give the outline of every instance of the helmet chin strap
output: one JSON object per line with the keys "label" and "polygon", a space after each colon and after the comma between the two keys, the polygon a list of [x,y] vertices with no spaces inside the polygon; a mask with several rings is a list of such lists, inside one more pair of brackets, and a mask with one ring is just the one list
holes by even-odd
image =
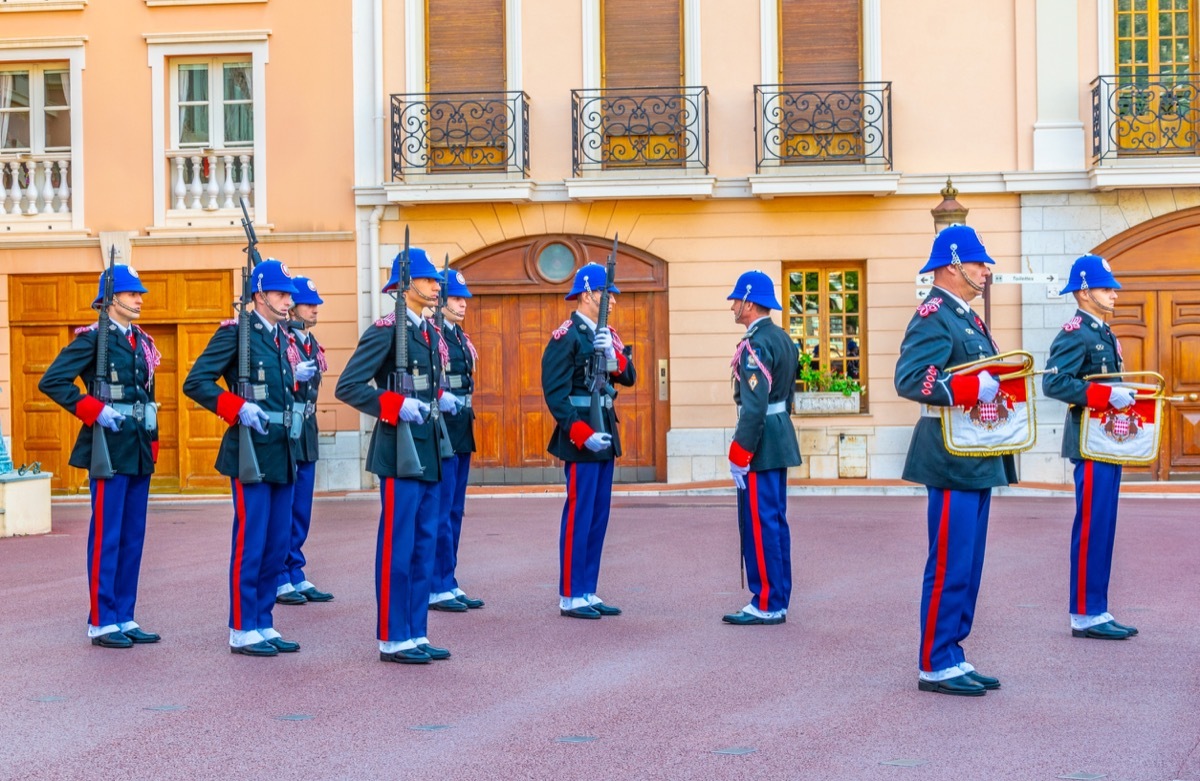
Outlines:
{"label": "helmet chin strap", "polygon": [[119,300],[114,298],[113,303],[118,307],[136,316],[140,316],[140,309],[135,309],[127,305],[123,302]]}
{"label": "helmet chin strap", "polygon": [[286,309],[282,311],[275,308],[271,303],[265,291],[263,294],[263,303],[267,309],[277,317],[281,321],[286,321],[288,318],[288,312]]}
{"label": "helmet chin strap", "polygon": [[1098,309],[1106,314],[1110,315],[1115,313],[1115,308],[1103,304],[1095,298],[1086,280],[1086,273],[1081,273],[1081,290],[1086,296]]}
{"label": "helmet chin strap", "polygon": [[956,269],[965,282],[974,290],[980,293],[984,292],[984,286],[975,282],[966,272],[960,259],[957,254],[957,244],[951,244],[951,263]]}

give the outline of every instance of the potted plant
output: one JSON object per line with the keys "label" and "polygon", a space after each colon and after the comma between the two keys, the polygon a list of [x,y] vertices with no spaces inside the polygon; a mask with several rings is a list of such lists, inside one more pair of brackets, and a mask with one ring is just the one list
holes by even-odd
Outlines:
{"label": "potted plant", "polygon": [[859,412],[863,387],[859,381],[840,372],[824,371],[818,365],[814,367],[812,357],[804,352],[800,353],[797,380],[803,388],[795,394],[795,414],[807,415],[854,414]]}

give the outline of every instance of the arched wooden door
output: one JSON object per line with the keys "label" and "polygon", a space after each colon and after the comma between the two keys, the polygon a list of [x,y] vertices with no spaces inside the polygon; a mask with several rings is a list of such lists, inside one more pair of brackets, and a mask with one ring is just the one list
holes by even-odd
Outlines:
{"label": "arched wooden door", "polygon": [[1122,345],[1127,371],[1155,371],[1164,376],[1168,393],[1184,395],[1185,401],[1166,404],[1162,446],[1157,463],[1142,469],[1127,468],[1127,474],[1157,480],[1200,480],[1200,264],[1196,261],[1200,244],[1200,207],[1171,214],[1138,226],[1097,247],[1096,253],[1108,259],[1122,285],[1112,323]]}
{"label": "arched wooden door", "polygon": [[[480,250],[452,264],[455,270],[463,271],[473,295],[464,326],[480,354],[473,405],[477,416],[476,435],[478,450],[473,460],[472,481],[491,484],[554,483],[562,480],[561,463],[545,451],[555,424],[541,394],[540,359],[551,332],[570,316],[575,306],[564,299],[577,269],[587,262],[605,263],[613,242],[597,237],[556,234],[515,239]],[[667,270],[665,261],[623,244],[618,249],[616,284],[621,291],[609,321],[625,343],[632,346],[638,380],[634,388],[620,388],[617,410],[624,455],[617,460],[615,480],[623,482],[666,481],[666,432],[669,425],[665,378],[667,354]]]}

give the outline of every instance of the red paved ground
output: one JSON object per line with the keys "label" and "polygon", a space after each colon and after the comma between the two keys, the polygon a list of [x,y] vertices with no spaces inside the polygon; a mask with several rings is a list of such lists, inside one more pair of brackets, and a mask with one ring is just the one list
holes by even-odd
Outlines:
{"label": "red paved ground", "polygon": [[[1071,639],[1065,613],[1070,499],[1005,498],[994,501],[988,562],[969,657],[982,671],[1003,677],[1004,689],[975,700],[922,693],[916,690],[916,615],[925,540],[922,499],[905,497],[792,498],[795,592],[786,626],[737,628],[720,624],[721,613],[741,606],[732,497],[617,497],[600,592],[627,613],[592,623],[558,617],[555,594],[558,499],[470,498],[459,577],[488,607],[468,614],[431,616],[431,638],[454,652],[452,661],[417,668],[379,663],[374,642],[372,568],[377,502],[363,499],[321,501],[308,547],[313,581],[338,595],[332,604],[277,609],[277,627],[304,646],[300,654],[269,659],[236,658],[226,651],[226,581],[230,511],[225,503],[155,504],[146,548],[138,618],[166,638],[160,645],[115,651],[93,648],[84,640],[86,506],[56,504],[54,535],[0,541],[0,778],[9,779],[510,779],[1048,779],[1081,771],[1140,781],[1200,780],[1200,681],[1196,563],[1200,556],[1195,499],[1131,499],[1124,503],[1112,590],[1114,614],[1143,633],[1124,643]],[[729,746],[757,749],[744,757],[711,753]],[[880,764],[905,759],[926,761],[915,768]],[[567,735],[597,738],[580,744],[556,742]]]}

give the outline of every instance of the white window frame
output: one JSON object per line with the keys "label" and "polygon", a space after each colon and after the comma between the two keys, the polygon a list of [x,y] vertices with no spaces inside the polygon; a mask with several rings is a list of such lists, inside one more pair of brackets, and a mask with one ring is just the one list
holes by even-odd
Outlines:
{"label": "white window frame", "polygon": [[[71,194],[70,231],[84,231],[85,185],[83,119],[84,112],[82,82],[82,72],[85,67],[85,35],[75,37],[12,39],[0,40],[0,65],[38,65],[66,63],[70,81],[71,140],[70,159]],[[59,223],[64,216],[45,215],[32,220],[39,225],[49,222]]]}
{"label": "white window frame", "polygon": [[[174,143],[178,136],[174,85],[168,95],[167,79],[173,79],[175,63],[190,59],[248,57],[251,63],[254,140],[252,145],[254,170],[252,219],[255,225],[265,229],[268,225],[268,204],[266,134],[266,88],[265,67],[269,61],[268,31],[233,31],[229,32],[145,34],[151,78],[152,110],[152,145],[153,199],[155,226],[161,228],[180,227],[167,220],[169,199],[166,157],[168,140]],[[216,227],[228,228],[227,224]]]}
{"label": "white window frame", "polygon": [[[201,148],[232,148],[224,136],[224,106],[229,102],[224,100],[224,66],[246,62],[248,58],[232,54],[232,56],[172,58],[169,64],[170,74],[170,137],[173,147],[181,149],[190,146]],[[209,141],[203,144],[184,145],[180,139],[179,85],[178,66],[202,64],[207,66],[208,95]],[[249,102],[253,109],[257,108],[254,96],[257,90],[252,71],[251,78],[251,98]],[[253,143],[237,145],[253,148]]]}

